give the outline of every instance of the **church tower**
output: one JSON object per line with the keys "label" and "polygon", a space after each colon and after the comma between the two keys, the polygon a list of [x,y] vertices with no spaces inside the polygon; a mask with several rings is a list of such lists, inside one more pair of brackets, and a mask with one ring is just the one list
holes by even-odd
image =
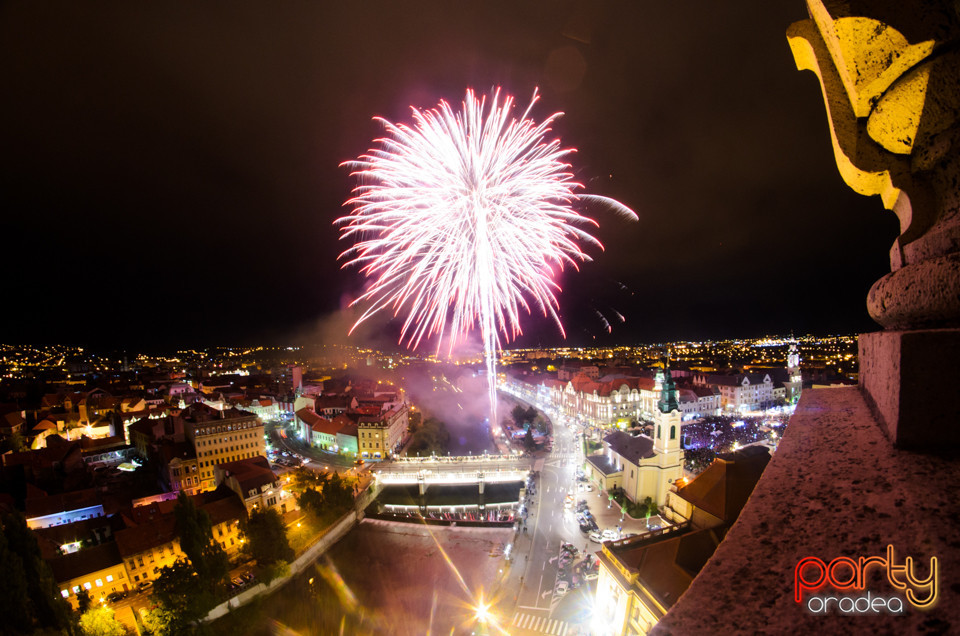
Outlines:
{"label": "church tower", "polygon": [[654,451],[658,467],[657,494],[655,500],[658,506],[662,506],[666,503],[667,495],[672,484],[683,477],[683,452],[681,446],[682,430],[682,418],[679,408],[676,385],[671,374],[668,361],[664,368],[663,386],[654,419]]}
{"label": "church tower", "polygon": [[787,385],[788,391],[787,401],[792,404],[795,404],[799,398],[802,386],[802,376],[800,368],[800,358],[795,341],[789,347],[787,358],[787,370],[789,377],[789,381]]}

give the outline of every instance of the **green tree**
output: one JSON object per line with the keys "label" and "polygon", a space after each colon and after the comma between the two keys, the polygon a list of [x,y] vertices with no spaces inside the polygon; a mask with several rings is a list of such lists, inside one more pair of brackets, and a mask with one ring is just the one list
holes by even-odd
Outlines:
{"label": "green tree", "polygon": [[537,418],[538,412],[536,408],[531,406],[526,409],[525,416],[526,421],[530,422],[534,422]]}
{"label": "green tree", "polygon": [[72,631],[72,613],[70,605],[60,594],[49,566],[43,559],[35,536],[28,528],[22,514],[16,512],[3,516],[3,531],[10,551],[19,557],[23,570],[30,611],[39,627]]}
{"label": "green tree", "polygon": [[285,487],[290,491],[297,494],[311,488],[315,488],[321,484],[323,472],[319,473],[304,467],[297,467],[291,474],[291,482]]}
{"label": "green tree", "polygon": [[92,601],[88,590],[82,587],[77,595],[78,611],[81,615],[87,612],[90,608]]}
{"label": "green tree", "polygon": [[27,587],[26,575],[19,555],[10,550],[5,534],[0,531],[0,615],[7,626],[15,632],[25,632],[30,631],[32,623]]}
{"label": "green tree", "polygon": [[178,633],[173,630],[180,627],[174,613],[160,604],[154,608],[141,613],[143,624],[147,631],[154,636],[174,636]]}
{"label": "green tree", "polygon": [[434,454],[443,455],[447,453],[449,446],[450,435],[444,422],[431,418],[423,423],[412,435],[406,453],[427,456]]}
{"label": "green tree", "polygon": [[533,451],[535,447],[536,443],[533,434],[533,428],[528,428],[525,435],[523,439],[524,446],[527,451]]}
{"label": "green tree", "polygon": [[647,517],[651,516],[653,514],[657,512],[656,507],[651,497],[647,496],[641,504],[643,508],[642,512],[642,516]]}
{"label": "green tree", "polygon": [[323,516],[324,510],[324,499],[322,493],[314,488],[309,488],[301,492],[298,498],[299,507],[314,518],[319,519]]}
{"label": "green tree", "polygon": [[354,502],[352,489],[349,483],[343,480],[339,474],[334,472],[325,483],[323,489],[324,501],[327,506],[333,509],[336,513],[340,513],[344,512],[352,507]]}
{"label": "green tree", "polygon": [[181,491],[175,509],[176,525],[182,551],[186,554],[201,583],[209,592],[214,593],[226,578],[229,570],[229,560],[219,543],[214,540],[211,523],[206,512],[197,509],[191,498]]}
{"label": "green tree", "polygon": [[246,519],[241,522],[241,527],[246,539],[243,549],[253,557],[262,568],[271,568],[279,562],[291,562],[294,557],[294,552],[289,544],[282,518],[276,510],[272,509],[261,511],[255,511]]}
{"label": "green tree", "polygon": [[189,625],[203,618],[216,603],[216,597],[190,564],[185,559],[178,559],[173,565],[162,568],[153,586],[152,598],[165,611],[156,615],[158,621],[162,620],[164,626],[160,633],[169,634],[181,634],[189,630]]}
{"label": "green tree", "polygon": [[82,633],[86,636],[124,636],[126,630],[123,624],[116,618],[112,609],[104,606],[91,608],[80,617],[79,625]]}
{"label": "green tree", "polygon": [[527,421],[527,411],[522,405],[518,404],[511,410],[511,416],[515,423],[518,427],[523,426]]}
{"label": "green tree", "polygon": [[21,433],[18,431],[5,439],[0,447],[1,448],[6,451],[20,452],[27,449],[27,444],[25,439]]}

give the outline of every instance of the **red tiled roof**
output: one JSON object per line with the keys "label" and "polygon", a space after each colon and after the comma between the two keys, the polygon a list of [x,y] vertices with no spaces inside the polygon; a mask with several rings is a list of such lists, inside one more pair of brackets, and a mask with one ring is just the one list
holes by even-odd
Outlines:
{"label": "red tiled roof", "polygon": [[83,549],[75,553],[53,558],[48,560],[55,579],[59,584],[82,576],[122,564],[122,559],[116,543],[110,542],[95,547]]}
{"label": "red tiled roof", "polygon": [[760,477],[770,458],[767,448],[752,446],[736,452],[718,456],[711,465],[693,480],[676,491],[678,495],[695,506],[721,519],[731,521],[736,518]]}
{"label": "red tiled roof", "polygon": [[151,522],[117,531],[114,536],[120,555],[125,558],[166,543],[171,542],[178,537],[175,518],[173,514],[160,515]]}
{"label": "red tiled roof", "polygon": [[309,426],[312,426],[322,419],[317,413],[308,407],[305,407],[295,412],[296,417],[298,418]]}
{"label": "red tiled roof", "polygon": [[312,424],[311,428],[313,432],[321,433],[332,436],[336,435],[340,428],[340,426],[331,421],[321,417],[317,421]]}

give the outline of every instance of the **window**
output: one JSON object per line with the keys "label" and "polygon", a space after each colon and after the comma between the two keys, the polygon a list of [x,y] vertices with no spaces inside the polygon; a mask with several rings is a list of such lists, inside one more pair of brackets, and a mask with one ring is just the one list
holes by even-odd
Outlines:
{"label": "window", "polygon": [[662,437],[661,425],[658,425],[657,428],[657,438],[659,439],[663,438]]}
{"label": "window", "polygon": [[83,584],[83,588],[89,591],[92,587],[92,584],[88,582],[87,582]]}
{"label": "window", "polygon": [[107,575],[106,580],[108,583],[113,582],[114,578],[112,575]]}
{"label": "window", "polygon": [[74,594],[78,594],[81,588],[79,587],[81,586],[73,586],[72,591]]}
{"label": "window", "polygon": [[62,598],[68,598],[70,594],[69,590],[65,589],[61,590],[61,592]]}
{"label": "window", "polygon": [[676,439],[676,428],[675,426],[671,426],[670,433],[670,439],[672,440]]}

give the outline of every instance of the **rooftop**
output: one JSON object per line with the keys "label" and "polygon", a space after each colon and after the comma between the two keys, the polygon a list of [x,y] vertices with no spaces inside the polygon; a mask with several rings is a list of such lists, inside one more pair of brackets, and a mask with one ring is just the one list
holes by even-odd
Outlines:
{"label": "rooftop", "polygon": [[633,436],[622,431],[616,431],[604,437],[603,441],[615,452],[626,460],[636,465],[639,465],[639,461],[644,458],[654,457],[653,448],[654,444],[653,440],[645,436]]}
{"label": "rooftop", "polygon": [[[948,633],[960,625],[960,605],[952,601],[960,588],[960,504],[960,459],[895,449],[876,424],[858,388],[806,390],[780,444],[736,522],[700,574],[652,633],[657,634],[707,633],[734,627],[741,633],[808,633],[855,634]],[[828,561],[839,556],[884,556],[888,545],[894,545],[898,560],[911,556],[920,564],[923,576],[931,556],[939,558],[941,601],[929,611],[919,611],[906,604],[905,613],[892,622],[888,616],[826,617],[813,614],[794,600],[793,572],[799,560],[812,555]],[[874,595],[898,594],[883,580],[870,589]]]}
{"label": "rooftop", "polygon": [[87,574],[103,570],[121,564],[122,560],[116,543],[110,542],[95,547],[84,549],[74,553],[50,559],[48,561],[56,581],[62,583]]}

